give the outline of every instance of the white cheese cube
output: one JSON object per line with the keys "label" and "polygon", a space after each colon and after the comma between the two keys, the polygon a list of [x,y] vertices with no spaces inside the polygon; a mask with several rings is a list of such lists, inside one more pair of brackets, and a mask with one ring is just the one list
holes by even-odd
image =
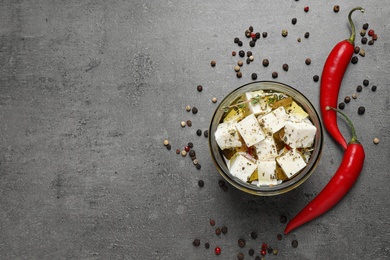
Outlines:
{"label": "white cheese cube", "polygon": [[249,147],[265,139],[265,135],[258,122],[254,114],[251,114],[236,124],[236,127],[238,131],[248,147]]}
{"label": "white cheese cube", "polygon": [[301,170],[306,166],[306,163],[302,157],[296,149],[291,149],[283,154],[279,157],[276,158],[276,160],[287,176],[288,178],[292,178],[293,177]]}
{"label": "white cheese cube", "polygon": [[263,116],[259,117],[259,121],[261,126],[263,127],[265,131],[270,133],[272,134],[283,128],[286,122],[287,116],[286,112],[284,108],[285,107],[279,107],[277,108],[271,112]]}
{"label": "white cheese cube", "polygon": [[257,186],[266,185],[275,185],[277,184],[276,173],[276,163],[275,159],[270,161],[259,161],[257,162],[258,170],[258,179]]}
{"label": "white cheese cube", "polygon": [[258,160],[263,161],[273,159],[278,155],[277,152],[276,146],[274,140],[272,136],[267,136],[265,139],[254,145],[255,148],[257,153],[258,159]]}
{"label": "white cheese cube", "polygon": [[247,182],[248,178],[250,177],[257,167],[257,163],[253,161],[244,156],[243,154],[239,153],[235,158],[230,161],[230,173],[234,176],[245,182]]}
{"label": "white cheese cube", "polygon": [[316,132],[316,127],[310,123],[306,122],[293,122],[287,121],[284,127],[284,134],[283,141],[288,145],[293,148],[304,148],[311,147],[313,144]]}
{"label": "white cheese cube", "polygon": [[299,120],[297,121],[301,121],[309,116],[303,109],[302,107],[298,105],[295,101],[293,101],[290,106],[287,107],[286,110],[290,117],[291,115],[291,117],[296,120],[290,120],[292,121]]}
{"label": "white cheese cube", "polygon": [[256,115],[264,114],[270,112],[272,108],[269,106],[265,98],[263,98],[266,94],[261,90],[258,91],[249,92],[245,93],[245,96],[246,100],[253,100],[254,97],[260,97],[260,98],[259,102],[254,103],[250,102],[247,105],[247,109],[248,109],[250,113],[252,113]]}
{"label": "white cheese cube", "polygon": [[236,125],[235,123],[220,123],[218,126],[216,131],[214,135],[217,143],[221,150],[243,146],[240,140],[239,133],[237,132]]}

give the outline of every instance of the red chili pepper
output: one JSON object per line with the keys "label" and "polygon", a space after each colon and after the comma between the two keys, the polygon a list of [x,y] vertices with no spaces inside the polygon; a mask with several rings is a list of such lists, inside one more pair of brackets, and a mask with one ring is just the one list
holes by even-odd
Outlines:
{"label": "red chili pepper", "polygon": [[351,121],[342,112],[337,111],[345,117],[352,129],[352,138],[348,145],[347,149],[345,151],[341,164],[334,175],[329,182],[317,196],[292,219],[285,228],[284,233],[287,234],[296,228],[314,219],[328,211],[340,201],[344,197],[354,184],[359,176],[363,166],[365,155],[364,149],[357,139],[356,136],[355,130]]}
{"label": "red chili pepper", "polygon": [[344,74],[348,66],[354,51],[355,31],[355,27],[351,17],[352,13],[357,10],[364,12],[364,9],[360,7],[356,7],[350,11],[348,17],[351,28],[351,35],[349,39],[339,42],[331,51],[325,63],[321,77],[320,96],[320,108],[324,125],[330,135],[345,149],[347,149],[347,143],[339,130],[337,123],[337,116],[335,111],[327,111],[326,106],[337,107],[339,91]]}

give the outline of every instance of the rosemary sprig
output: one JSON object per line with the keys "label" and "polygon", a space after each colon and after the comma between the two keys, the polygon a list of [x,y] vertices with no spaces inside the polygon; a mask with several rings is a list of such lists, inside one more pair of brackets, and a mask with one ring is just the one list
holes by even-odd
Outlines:
{"label": "rosemary sprig", "polygon": [[229,106],[225,106],[221,108],[226,112],[228,112],[230,108],[234,108],[235,107],[240,108],[244,108],[246,104],[251,103],[253,105],[254,105],[260,102],[261,97],[262,96],[258,95],[256,96],[244,101],[242,100],[237,100],[237,102],[236,103]]}

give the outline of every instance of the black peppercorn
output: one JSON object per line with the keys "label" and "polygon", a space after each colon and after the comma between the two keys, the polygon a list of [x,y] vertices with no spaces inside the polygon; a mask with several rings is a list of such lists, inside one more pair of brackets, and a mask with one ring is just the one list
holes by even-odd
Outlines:
{"label": "black peppercorn", "polygon": [[247,64],[250,64],[251,61],[250,58],[247,58],[246,61]]}
{"label": "black peppercorn", "polygon": [[253,26],[249,26],[248,30],[251,32],[253,32],[254,29]]}
{"label": "black peppercorn", "polygon": [[202,85],[198,85],[197,88],[197,89],[200,93],[203,89]]}
{"label": "black peppercorn", "polygon": [[246,56],[245,55],[245,51],[241,50],[239,52],[239,56],[242,57]]}
{"label": "black peppercorn", "polygon": [[243,246],[244,248],[246,243],[245,239],[241,238],[238,240],[238,243],[239,247],[243,248]]}
{"label": "black peppercorn", "polygon": [[249,57],[253,55],[251,51],[247,51],[246,53],[247,57]]}
{"label": "black peppercorn", "polygon": [[358,57],[357,56],[353,56],[351,60],[351,63],[354,64],[358,63]]}
{"label": "black peppercorn", "polygon": [[267,32],[263,32],[262,34],[263,38],[266,38],[268,34]]}
{"label": "black peppercorn", "polygon": [[240,252],[240,253],[237,254],[237,259],[239,260],[243,260],[244,258],[244,254]]}
{"label": "black peppercorn", "polygon": [[360,52],[360,47],[359,46],[355,46],[354,49],[354,53],[357,54]]}
{"label": "black peppercorn", "polygon": [[297,18],[293,18],[291,22],[292,22],[292,23],[294,26],[297,22]]}
{"label": "black peppercorn", "polygon": [[202,135],[202,130],[198,129],[196,132],[197,135],[200,136]]}
{"label": "black peppercorn", "polygon": [[365,30],[367,30],[369,26],[369,25],[370,24],[367,23],[363,24],[362,28]]}
{"label": "black peppercorn", "polygon": [[236,51],[232,51],[232,56],[236,56]]}
{"label": "black peppercorn", "polygon": [[193,148],[193,146],[194,146],[192,142],[188,142],[187,146],[188,144],[188,147]]}
{"label": "black peppercorn", "polygon": [[256,37],[256,39],[260,39],[261,35],[258,31],[255,35]]}
{"label": "black peppercorn", "polygon": [[320,81],[319,80],[319,76],[318,75],[314,75],[313,77],[313,81],[316,82]]}
{"label": "black peppercorn", "polygon": [[292,245],[295,249],[298,245],[298,241],[297,240],[293,240],[292,243]]}
{"label": "black peppercorn", "polygon": [[308,57],[305,61],[306,66],[307,65],[310,65],[311,63],[311,59],[309,58]]}
{"label": "black peppercorn", "polygon": [[199,246],[200,244],[200,240],[198,239],[194,239],[193,242],[194,247],[195,246]]}
{"label": "black peppercorn", "polygon": [[284,71],[288,71],[289,68],[288,64],[283,64],[282,67]]}
{"label": "black peppercorn", "polygon": [[306,32],[304,35],[305,38],[309,38],[310,34],[309,32]]}
{"label": "black peppercorn", "polygon": [[278,77],[278,73],[276,72],[272,72],[272,78],[274,78],[274,79]]}
{"label": "black peppercorn", "polygon": [[357,92],[361,92],[363,88],[362,87],[361,85],[358,85],[356,89]]}
{"label": "black peppercorn", "polygon": [[255,45],[255,41],[253,40],[251,40],[249,44],[251,46],[249,47],[254,47]]}
{"label": "black peppercorn", "polygon": [[204,133],[204,137],[206,137],[207,138],[209,133],[208,130],[205,130]]}
{"label": "black peppercorn", "polygon": [[204,187],[204,181],[203,180],[199,180],[198,183],[199,187]]}
{"label": "black peppercorn", "polygon": [[341,102],[338,104],[338,108],[342,110],[345,108],[345,103]]}
{"label": "black peppercorn", "polygon": [[272,247],[268,247],[267,250],[268,254],[271,254],[273,252],[273,248]]}
{"label": "black peppercorn", "polygon": [[195,114],[198,112],[198,109],[195,107],[192,108],[192,113]]}
{"label": "black peppercorn", "polygon": [[234,43],[238,43],[239,42],[239,38],[237,37],[234,38]]}
{"label": "black peppercorn", "polygon": [[213,59],[210,63],[211,66],[214,67],[216,66],[216,61],[214,60]]}
{"label": "black peppercorn", "polygon": [[188,127],[191,127],[192,125],[192,121],[191,120],[187,120],[186,123]]}
{"label": "black peppercorn", "polygon": [[340,6],[339,5],[335,5],[333,8],[334,12],[337,12],[335,13],[339,12],[340,8]]}
{"label": "black peppercorn", "polygon": [[252,248],[248,250],[248,252],[249,256],[253,256],[254,254],[254,248],[253,250]]}
{"label": "black peppercorn", "polygon": [[251,238],[253,239],[257,239],[258,235],[259,234],[255,231],[252,231],[251,234]]}
{"label": "black peppercorn", "polygon": [[256,80],[257,78],[257,74],[256,73],[252,73],[251,78],[253,79],[251,80]]}
{"label": "black peppercorn", "polygon": [[[200,163],[196,164],[196,169],[200,170],[201,169],[201,165],[199,164]],[[203,181],[202,180],[202,182],[203,182]]]}
{"label": "black peppercorn", "polygon": [[172,146],[171,148],[171,144],[167,144],[169,145],[166,145],[166,148],[169,150],[171,150]]}
{"label": "black peppercorn", "polygon": [[365,107],[361,106],[358,108],[358,113],[359,115],[363,115],[365,112]]}
{"label": "black peppercorn", "polygon": [[208,249],[210,248],[210,245],[207,241],[205,244],[205,248]]}
{"label": "black peppercorn", "polygon": [[370,40],[369,42],[368,40],[368,45],[373,45],[374,44],[374,40]]}
{"label": "black peppercorn", "polygon": [[237,78],[241,78],[242,76],[242,72],[240,71],[239,70],[236,74]]}
{"label": "black peppercorn", "polygon": [[196,154],[195,150],[190,150],[189,153],[190,157],[195,157],[196,155]]}
{"label": "black peppercorn", "polygon": [[349,103],[351,100],[352,99],[348,96],[347,95],[344,99],[345,104],[346,103]]}
{"label": "black peppercorn", "polygon": [[368,86],[369,84],[369,80],[365,79],[364,81],[363,79],[363,84],[364,86]]}
{"label": "black peppercorn", "polygon": [[224,235],[225,234],[228,232],[228,228],[225,226],[224,225],[221,229],[221,231]]}
{"label": "black peppercorn", "polygon": [[269,60],[267,59],[263,59],[262,63],[264,67],[267,67],[269,64]]}
{"label": "black peppercorn", "polygon": [[375,92],[377,88],[376,84],[375,86],[374,84],[371,88],[372,91]]}
{"label": "black peppercorn", "polygon": [[362,44],[366,44],[368,40],[367,37],[362,37],[361,42]]}
{"label": "black peppercorn", "polygon": [[239,39],[238,43],[237,43],[239,47],[242,47],[243,46],[243,42],[240,40]]}

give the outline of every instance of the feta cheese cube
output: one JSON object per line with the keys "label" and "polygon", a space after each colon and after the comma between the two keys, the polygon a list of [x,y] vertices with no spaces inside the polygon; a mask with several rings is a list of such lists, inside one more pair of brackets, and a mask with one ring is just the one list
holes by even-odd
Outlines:
{"label": "feta cheese cube", "polygon": [[247,182],[248,179],[256,169],[258,167],[257,166],[256,162],[249,159],[243,154],[239,152],[230,162],[230,173],[234,176],[245,182]]}
{"label": "feta cheese cube", "polygon": [[283,141],[288,145],[293,148],[302,148],[311,147],[313,144],[317,128],[313,124],[306,122],[295,122],[287,121],[284,127],[284,132]]}
{"label": "feta cheese cube", "polygon": [[267,136],[265,139],[254,145],[255,148],[257,153],[258,160],[263,161],[273,159],[278,155],[275,142],[274,143],[274,138],[271,136]]}
{"label": "feta cheese cube", "polygon": [[[261,98],[259,101],[259,102],[252,104],[254,103],[250,102],[247,104],[247,108],[249,111],[249,113],[252,113],[256,115],[264,114],[270,112],[272,108],[267,103],[265,98]],[[257,91],[249,92],[245,93],[245,98],[246,100],[250,100],[255,97],[262,97],[266,95],[263,90],[261,90]]]}
{"label": "feta cheese cube", "polygon": [[236,124],[236,127],[241,136],[248,147],[249,147],[265,139],[265,135],[258,122],[254,114],[251,114]]}
{"label": "feta cheese cube", "polygon": [[214,135],[217,143],[221,150],[238,147],[241,147],[242,145],[239,134],[237,131],[235,123],[220,123],[218,126],[216,131]]}
{"label": "feta cheese cube", "polygon": [[271,112],[263,116],[259,117],[259,121],[261,126],[263,127],[265,131],[270,133],[272,134],[283,128],[286,122],[287,116],[286,112],[284,108],[285,107],[279,107],[277,108]]}
{"label": "feta cheese cube", "polygon": [[292,149],[284,153],[279,157],[276,158],[276,160],[287,176],[290,180],[293,177],[301,170],[306,166],[306,163],[302,157],[297,150],[298,149]]}
{"label": "feta cheese cube", "polygon": [[[308,117],[308,115],[303,109],[303,108],[294,101],[293,101],[290,106],[287,107],[286,110],[289,115],[293,118],[295,118],[298,120],[303,120],[303,119]],[[292,121],[294,121],[293,119]]]}
{"label": "feta cheese cube", "polygon": [[266,185],[275,185],[278,183],[276,177],[276,163],[275,159],[270,161],[259,161],[257,162],[258,170],[258,179],[257,186]]}

